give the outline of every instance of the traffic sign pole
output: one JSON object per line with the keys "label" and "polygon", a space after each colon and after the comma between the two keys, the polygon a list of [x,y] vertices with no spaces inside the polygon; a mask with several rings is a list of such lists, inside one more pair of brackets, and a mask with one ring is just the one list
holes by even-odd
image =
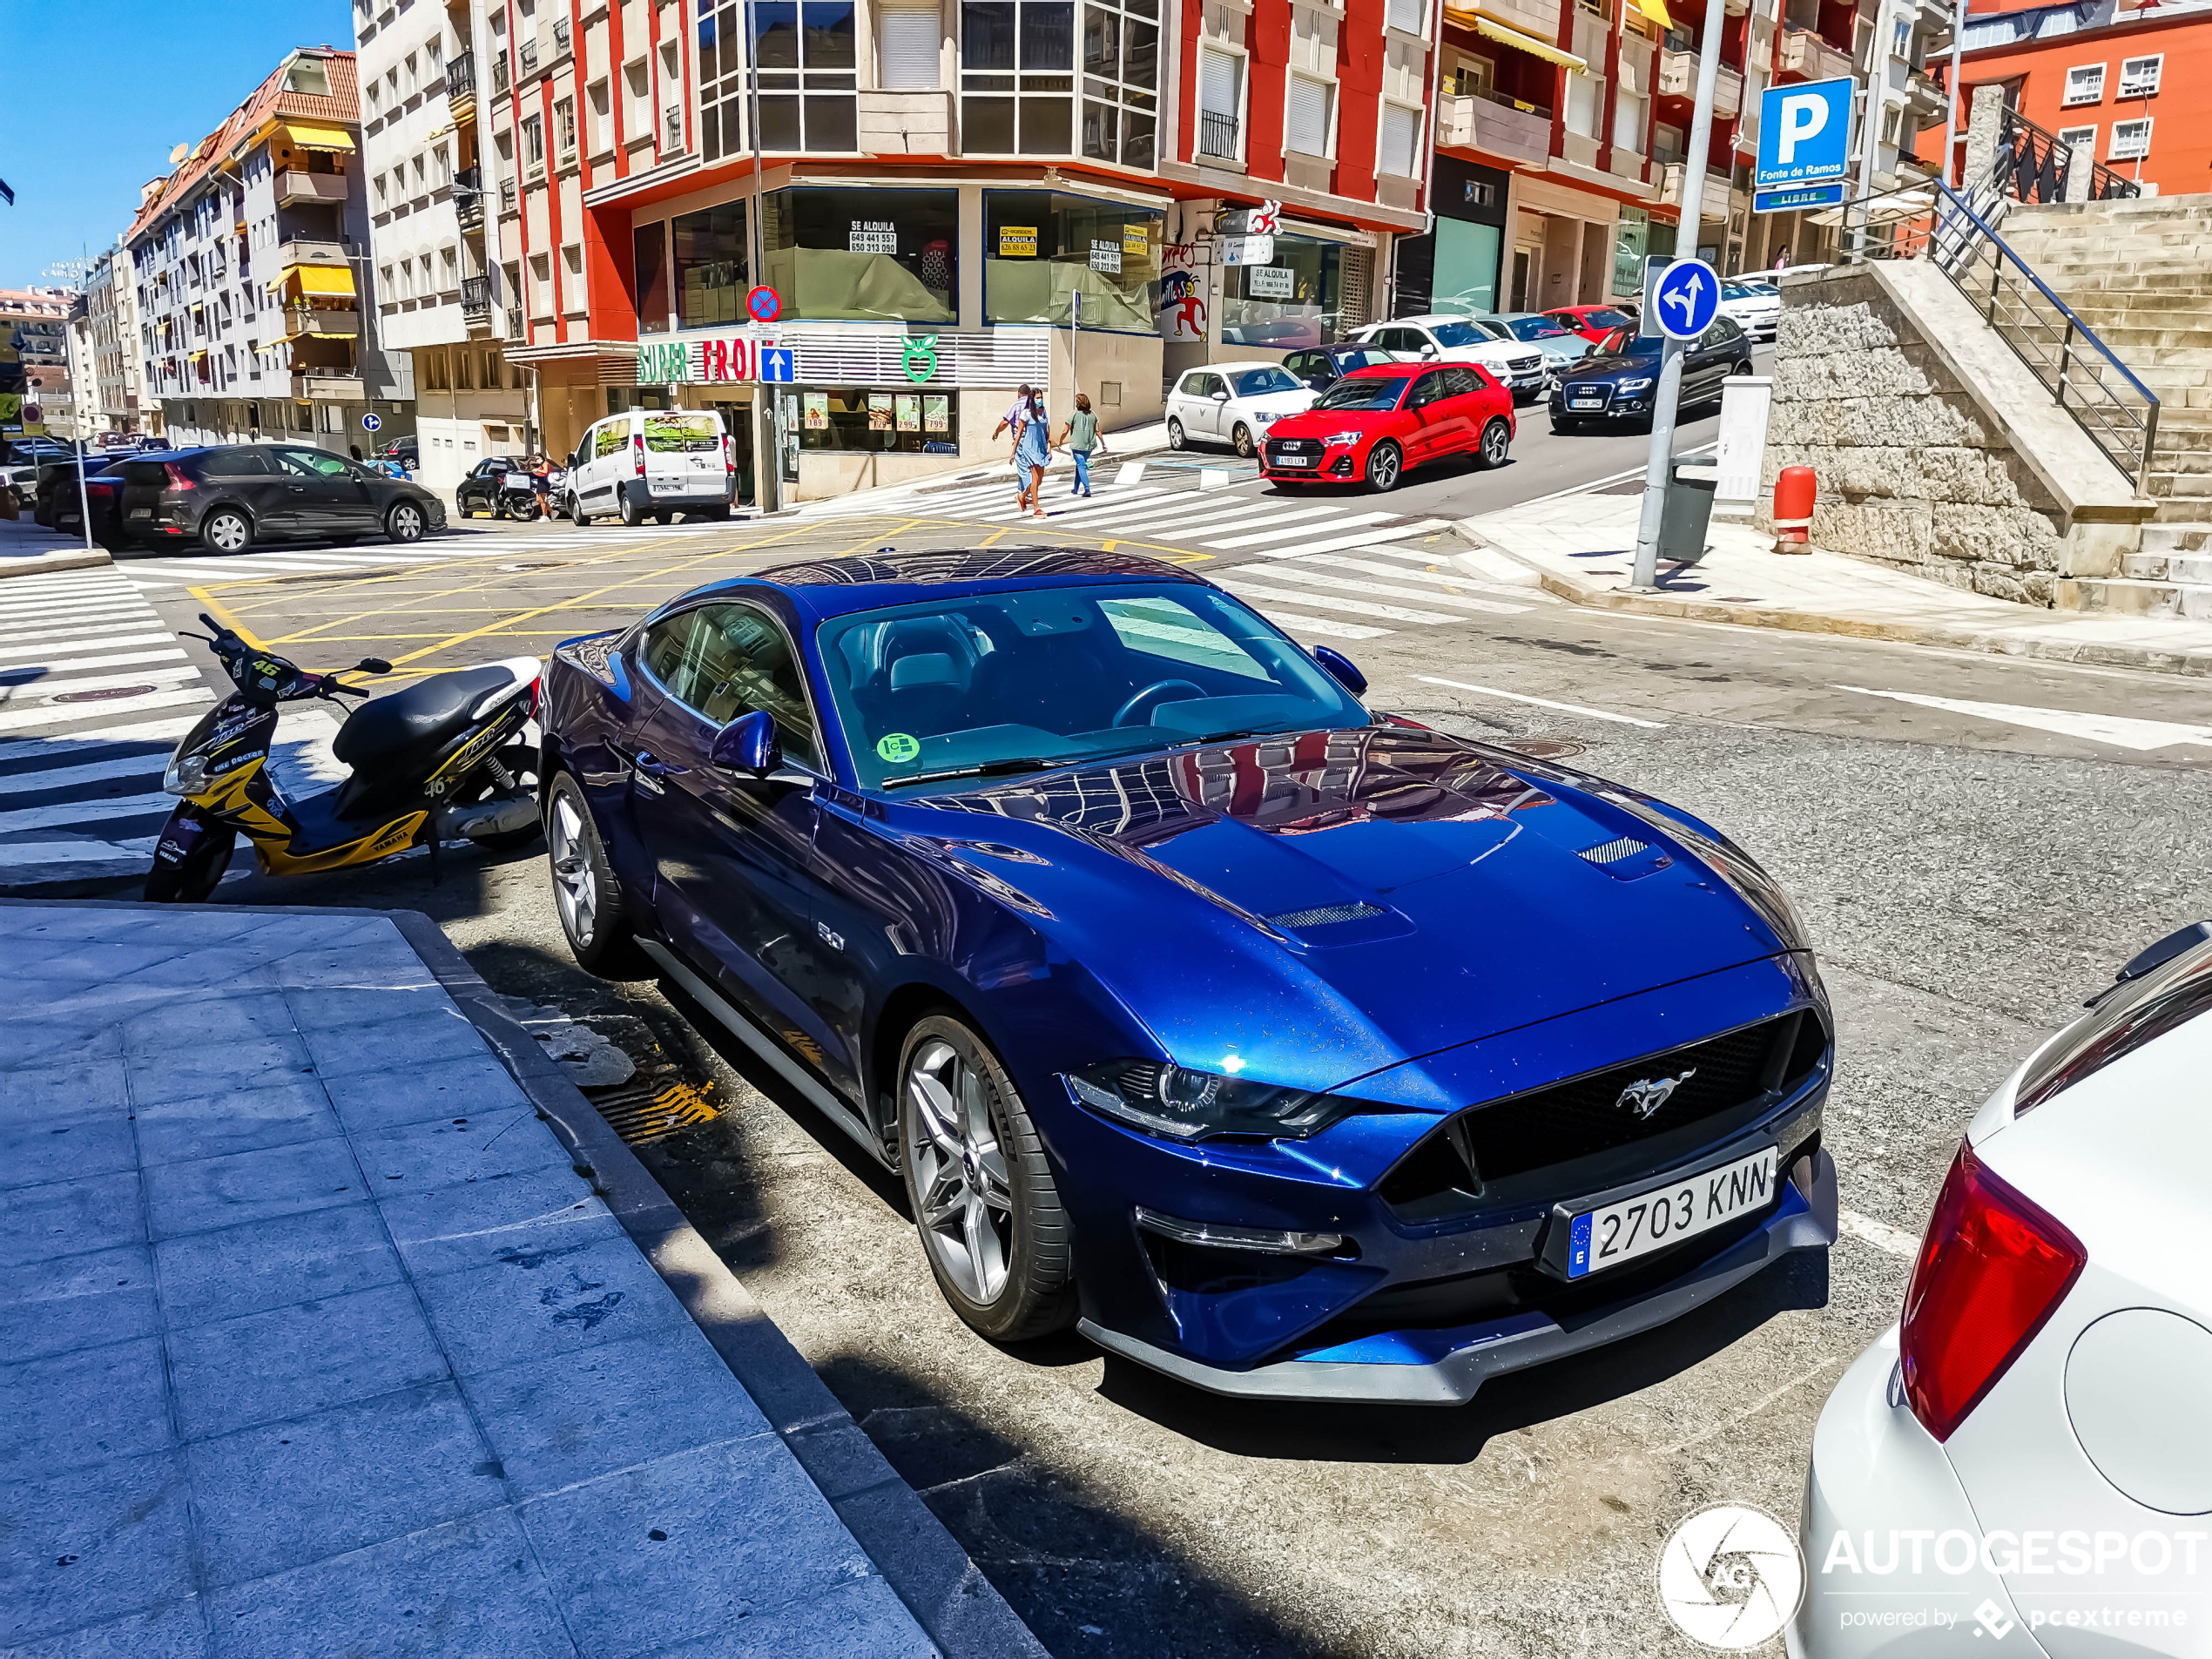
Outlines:
{"label": "traffic sign pole", "polygon": [[[1671,453],[1683,371],[1683,343],[1669,337],[1662,350],[1661,371],[1654,392],[1652,428],[1631,583],[1634,590],[1647,591],[1656,589],[1658,541],[1670,475]],[[1683,187],[1674,250],[1677,260],[1696,255],[1709,155],[1712,118],[1725,19],[1726,0],[1706,0],[1693,118],[1685,153]]]}

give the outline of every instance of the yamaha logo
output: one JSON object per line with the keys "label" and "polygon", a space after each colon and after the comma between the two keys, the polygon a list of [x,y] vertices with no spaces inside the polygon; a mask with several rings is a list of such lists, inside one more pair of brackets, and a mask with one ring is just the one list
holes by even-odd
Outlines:
{"label": "yamaha logo", "polygon": [[1676,1076],[1638,1080],[1622,1089],[1615,1103],[1616,1106],[1629,1112],[1640,1121],[1649,1118],[1662,1107],[1679,1086],[1696,1075],[1696,1068],[1691,1068]]}

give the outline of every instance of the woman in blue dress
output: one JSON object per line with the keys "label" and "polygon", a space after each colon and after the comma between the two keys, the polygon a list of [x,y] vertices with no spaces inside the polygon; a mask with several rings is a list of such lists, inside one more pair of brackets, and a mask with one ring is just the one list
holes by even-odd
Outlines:
{"label": "woman in blue dress", "polygon": [[1036,517],[1047,516],[1042,506],[1042,486],[1049,462],[1049,428],[1042,399],[1032,392],[1018,435],[1015,451],[1016,475],[1026,477],[1022,496]]}

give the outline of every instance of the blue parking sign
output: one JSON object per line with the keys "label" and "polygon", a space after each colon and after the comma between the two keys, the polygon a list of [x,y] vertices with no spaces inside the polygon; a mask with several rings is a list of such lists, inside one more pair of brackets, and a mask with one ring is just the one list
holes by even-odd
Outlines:
{"label": "blue parking sign", "polygon": [[1848,169],[1852,107],[1856,83],[1847,77],[1823,82],[1770,86],[1763,93],[1754,183],[1755,191],[1801,185],[1842,178]]}

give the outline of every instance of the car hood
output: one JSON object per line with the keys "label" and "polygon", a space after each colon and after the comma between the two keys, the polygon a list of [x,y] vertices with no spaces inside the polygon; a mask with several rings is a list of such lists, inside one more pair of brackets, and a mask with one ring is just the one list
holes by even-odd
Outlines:
{"label": "car hood", "polygon": [[1278,419],[1271,428],[1271,436],[1320,436],[1345,429],[1366,430],[1372,424],[1395,419],[1396,410],[1326,410],[1310,408]]}
{"label": "car hood", "polygon": [[1239,397],[1235,400],[1237,406],[1244,410],[1286,415],[1303,411],[1310,408],[1318,395],[1310,388],[1302,388],[1295,391],[1285,391]]}
{"label": "car hood", "polygon": [[1575,365],[1574,378],[1577,380],[1595,380],[1625,374],[1656,374],[1661,360],[1657,355],[1633,354],[1592,354]]}
{"label": "car hood", "polygon": [[1251,1076],[1321,1089],[1448,1047],[1774,954],[1788,948],[1758,913],[1680,840],[1601,794],[1514,755],[1415,727],[1386,725],[1285,735],[1049,774],[890,806],[885,826],[1028,916],[1185,1064],[1217,1069],[1226,1050],[1251,1056]]}

